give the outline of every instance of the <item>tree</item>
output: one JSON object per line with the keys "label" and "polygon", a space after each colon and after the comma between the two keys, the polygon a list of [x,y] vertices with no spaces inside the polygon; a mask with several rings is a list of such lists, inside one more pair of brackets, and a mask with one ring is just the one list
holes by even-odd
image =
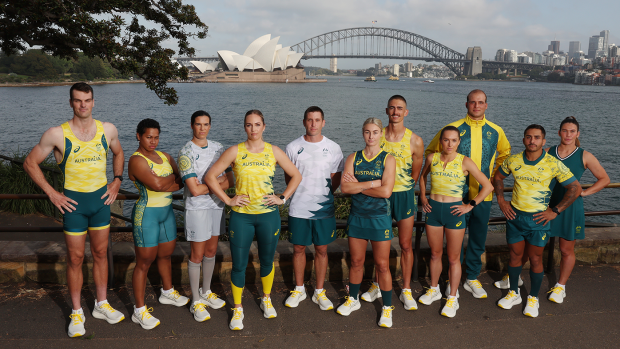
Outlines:
{"label": "tree", "polygon": [[[188,70],[172,62],[172,57],[176,51],[162,46],[163,41],[171,39],[177,41],[179,56],[193,56],[196,50],[189,45],[189,39],[206,37],[208,28],[196,14],[194,6],[182,4],[182,0],[108,0],[104,1],[80,0],[3,0],[0,4],[0,50],[8,55],[13,55],[26,51],[27,47],[39,46],[44,51],[56,57],[78,59],[79,51],[91,58],[98,57],[108,62],[123,75],[136,75],[144,79],[147,87],[152,90],[169,105],[178,103],[178,97],[175,90],[167,86],[167,81],[176,77],[187,80]],[[141,22],[146,21],[149,25],[161,29],[149,29]],[[188,26],[197,28],[195,32],[189,31]],[[127,23],[123,16],[132,18]]]}

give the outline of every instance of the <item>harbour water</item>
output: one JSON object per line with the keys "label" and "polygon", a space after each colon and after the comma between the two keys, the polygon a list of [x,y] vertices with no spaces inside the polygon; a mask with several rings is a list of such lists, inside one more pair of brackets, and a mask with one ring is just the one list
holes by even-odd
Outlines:
{"label": "harbour water", "polygon": [[[142,84],[94,85],[95,97],[94,118],[116,124],[127,160],[137,147],[135,129],[138,122],[148,117],[159,121],[162,127],[159,150],[170,153],[176,158],[178,151],[191,137],[190,116],[196,110],[207,110],[212,116],[212,127],[209,138],[220,142],[227,147],[245,140],[242,122],[246,110],[259,109],[264,113],[267,126],[264,136],[265,140],[284,149],[289,142],[303,134],[302,118],[304,110],[310,105],[319,105],[326,113],[326,125],[323,134],[340,144],[345,156],[363,147],[361,126],[366,117],[379,117],[386,123],[385,107],[388,98],[395,94],[404,95],[408,102],[409,115],[405,120],[405,125],[423,138],[425,146],[443,125],[466,116],[465,102],[467,93],[476,88],[484,89],[488,96],[487,119],[503,127],[515,153],[523,150],[522,140],[523,130],[531,123],[542,124],[547,130],[547,147],[559,143],[557,132],[560,121],[567,116],[574,115],[581,124],[581,144],[596,156],[608,172],[612,182],[617,182],[620,169],[616,141],[620,125],[620,89],[612,87],[540,83],[436,80],[434,84],[422,83],[422,79],[405,78],[398,81],[389,81],[382,77],[375,83],[364,82],[364,77],[328,77],[325,84],[172,84],[180,96],[178,106],[167,106]],[[73,116],[69,104],[69,86],[50,87],[12,87],[0,88],[0,121],[3,125],[0,140],[0,154],[9,155],[30,150],[38,141],[42,133],[50,127],[59,125]],[[620,189],[606,189],[584,200],[586,211],[620,209]],[[617,216],[588,218],[588,221],[609,222],[620,222]],[[282,190],[284,183],[280,169],[276,176],[276,190]],[[593,183],[594,177],[587,171],[581,183]],[[125,179],[123,189],[136,191],[131,182]],[[500,210],[494,210],[493,216],[501,215]],[[107,166],[111,172],[111,155]]]}

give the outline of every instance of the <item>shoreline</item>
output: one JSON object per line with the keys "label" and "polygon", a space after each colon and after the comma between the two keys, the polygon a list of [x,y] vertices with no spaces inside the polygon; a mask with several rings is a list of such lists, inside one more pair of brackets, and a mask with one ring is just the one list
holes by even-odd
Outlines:
{"label": "shoreline", "polygon": [[[34,82],[30,83],[0,83],[0,87],[41,87],[62,86],[69,86],[74,84],[77,82]],[[89,85],[96,85],[113,84],[136,83],[144,83],[144,80],[120,80],[118,81],[102,81],[88,82]]]}

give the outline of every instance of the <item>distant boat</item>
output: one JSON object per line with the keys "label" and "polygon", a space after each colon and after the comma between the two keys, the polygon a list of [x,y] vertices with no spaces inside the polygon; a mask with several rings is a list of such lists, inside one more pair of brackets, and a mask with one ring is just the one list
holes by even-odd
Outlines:
{"label": "distant boat", "polygon": [[429,79],[427,80],[422,81],[425,83],[434,83],[434,81]]}
{"label": "distant boat", "polygon": [[395,76],[391,76],[386,80],[393,81],[399,81],[399,77]]}
{"label": "distant boat", "polygon": [[375,79],[374,75],[372,75],[368,77],[363,81],[376,82],[377,82],[376,77]]}

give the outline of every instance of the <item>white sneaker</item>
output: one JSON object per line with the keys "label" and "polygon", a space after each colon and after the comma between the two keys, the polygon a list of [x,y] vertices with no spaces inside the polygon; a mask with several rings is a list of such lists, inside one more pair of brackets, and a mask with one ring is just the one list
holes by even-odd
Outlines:
{"label": "white sneaker", "polygon": [[420,297],[418,301],[423,304],[428,305],[432,304],[435,301],[441,299],[441,294],[439,290],[431,287],[427,289],[426,293]]}
{"label": "white sneaker", "polygon": [[179,294],[178,290],[173,290],[167,294],[165,294],[163,288],[161,290],[161,294],[159,298],[159,302],[162,304],[167,304],[174,305],[178,307],[184,306],[185,305],[189,302],[189,298],[186,297]]}
{"label": "white sneaker", "polygon": [[347,300],[343,304],[338,307],[337,312],[339,314],[345,316],[349,316],[351,312],[360,309],[361,305],[359,300],[353,299],[352,297],[346,296]]}
{"label": "white sneaker", "polygon": [[527,316],[535,318],[536,317],[538,317],[539,311],[538,312],[539,306],[539,301],[538,297],[528,296],[527,303],[526,307],[524,309],[523,314]]}
{"label": "white sneaker", "polygon": [[363,293],[361,296],[361,299],[367,302],[372,302],[376,300],[377,298],[381,298],[382,296],[380,290],[379,284],[375,282],[373,282],[370,287],[368,291]]}
{"label": "white sneaker", "polygon": [[403,303],[404,309],[409,310],[418,310],[417,303],[413,297],[410,289],[406,289],[401,292],[401,294],[399,298],[402,303]]}
{"label": "white sneaker", "polygon": [[518,293],[512,290],[510,290],[507,295],[499,300],[498,305],[500,307],[504,309],[510,309],[515,305],[521,304],[522,303],[522,299],[520,295],[520,292]]}
{"label": "white sneaker", "polygon": [[[509,274],[505,274],[505,276],[500,281],[496,281],[494,284],[494,286],[500,289],[510,289]],[[520,275],[519,278],[518,285],[519,287],[523,285],[523,280]]]}
{"label": "white sneaker", "polygon": [[219,298],[217,294],[214,293],[209,290],[204,295],[202,292],[202,288],[199,288],[199,294],[201,298],[201,302],[207,306],[212,308],[213,309],[219,309],[223,307],[226,303],[225,301]]}
{"label": "white sneaker", "polygon": [[469,291],[475,298],[482,299],[487,298],[487,294],[478,280],[466,280],[466,281],[463,286],[465,290]]}
{"label": "white sneaker", "polygon": [[333,309],[333,304],[326,296],[326,291],[325,289],[319,293],[314,292],[314,294],[312,298],[312,300],[314,303],[318,304],[321,310],[329,310]]}
{"label": "white sneaker", "polygon": [[[450,296],[451,290],[450,282],[448,280],[445,293],[446,298]],[[460,294],[458,289],[457,288],[456,297],[459,298],[460,298]]]}
{"label": "white sneaker", "polygon": [[243,328],[243,321],[244,317],[243,308],[232,308],[233,312],[233,315],[229,325],[230,330],[242,330]]}
{"label": "white sneaker", "polygon": [[563,303],[564,298],[566,297],[566,293],[564,287],[556,285],[547,293],[551,293],[550,294],[548,299],[553,302],[560,304]]}
{"label": "white sneaker", "polygon": [[289,292],[292,294],[289,296],[285,302],[285,306],[292,308],[294,308],[298,307],[299,303],[307,298],[307,296],[305,290],[303,292],[301,291],[294,290]]}
{"label": "white sneaker", "polygon": [[97,306],[97,300],[95,300],[95,305],[92,314],[94,318],[105,320],[110,324],[116,324],[126,318],[121,312],[114,310],[107,301],[100,307]]}
{"label": "white sneaker", "polygon": [[277,314],[274,307],[273,306],[270,297],[263,297],[261,300],[260,306],[261,310],[263,310],[265,319],[266,318],[273,318],[277,317]]}
{"label": "white sneaker", "polygon": [[153,310],[153,308],[146,308],[142,312],[138,314],[134,311],[132,317],[132,321],[141,325],[143,329],[149,330],[154,328],[160,324],[159,320],[150,314]]}
{"label": "white sneaker", "polygon": [[85,317],[83,312],[81,313],[74,313],[70,314],[70,323],[68,327],[68,336],[72,338],[82,336],[85,334],[85,327],[84,329]]}
{"label": "white sneaker", "polygon": [[382,310],[382,314],[378,323],[379,327],[391,328],[392,326],[392,311],[396,308],[393,306],[383,306]]}
{"label": "white sneaker", "polygon": [[441,315],[451,318],[452,318],[456,315],[456,311],[459,309],[459,305],[457,297],[453,296],[449,296],[445,305],[442,310]]}
{"label": "white sneaker", "polygon": [[210,319],[210,315],[206,308],[205,304],[199,301],[195,301],[190,308],[190,312],[194,315],[194,319],[199,322],[202,322]]}

